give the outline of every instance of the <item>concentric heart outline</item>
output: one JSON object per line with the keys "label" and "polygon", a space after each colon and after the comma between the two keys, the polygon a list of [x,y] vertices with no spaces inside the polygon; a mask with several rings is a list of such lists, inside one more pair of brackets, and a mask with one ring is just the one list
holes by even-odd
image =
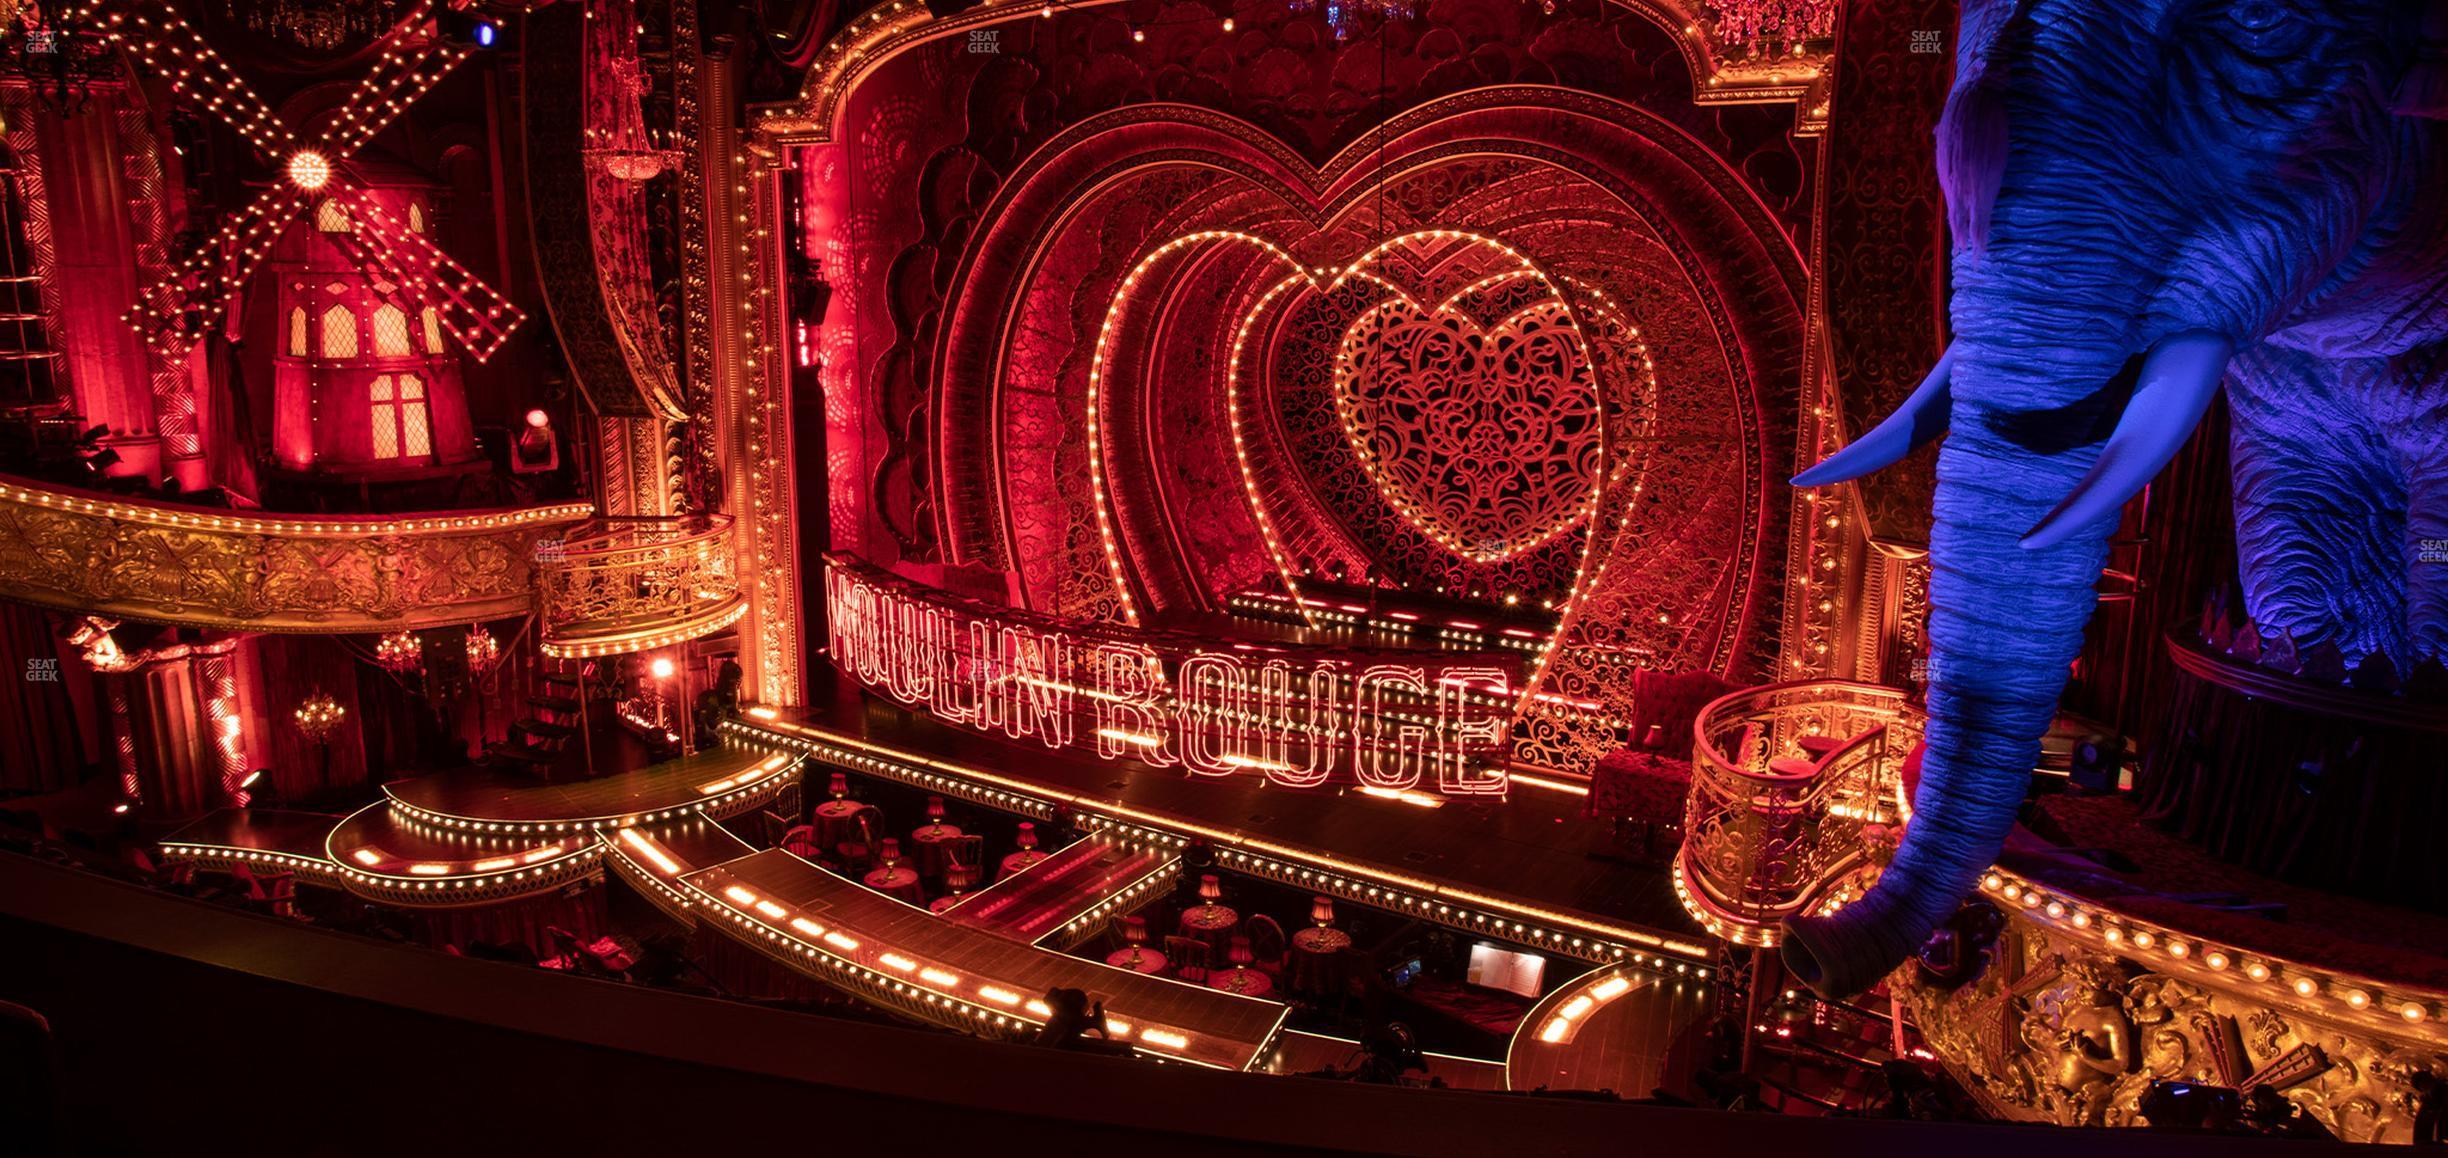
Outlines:
{"label": "concentric heart outline", "polygon": [[[1109,575],[1126,622],[1138,627],[1142,621],[1124,568],[1107,488],[1101,420],[1103,381],[1116,326],[1139,283],[1158,262],[1185,248],[1216,241],[1253,246],[1293,271],[1262,294],[1244,316],[1236,333],[1226,375],[1229,426],[1246,502],[1292,604],[1311,627],[1321,626],[1259,495],[1248,450],[1238,389],[1239,366],[1251,327],[1276,296],[1304,283],[1320,293],[1332,293],[1353,277],[1364,278],[1406,298],[1407,292],[1365,268],[1394,247],[1419,241],[1466,241],[1490,247],[1516,262],[1517,267],[1458,290],[1463,295],[1501,278],[1536,277],[1566,307],[1576,341],[1595,372],[1590,343],[1576,310],[1555,279],[1519,251],[1497,239],[1461,230],[1417,230],[1388,238],[1345,265],[1308,267],[1282,246],[1254,234],[1236,230],[1204,230],[1178,236],[1147,252],[1124,276],[1111,295],[1088,368],[1085,429],[1092,487],[1092,506]],[[1569,699],[1541,691],[1550,666],[1595,582],[1591,564],[1612,532],[1629,523],[1629,507],[1612,525],[1590,517],[1567,597],[1520,693],[1516,714],[1538,701]],[[1601,479],[1595,501],[1602,510],[1608,494],[1639,492],[1636,455],[1619,457],[1603,421],[1600,436]],[[1636,326],[1632,331],[1648,397],[1655,396],[1654,368]],[[1604,293],[1575,282],[1578,287],[1606,301]]]}
{"label": "concentric heart outline", "polygon": [[[1483,280],[1425,311],[1401,295],[1370,305],[1351,320],[1337,345],[1330,385],[1345,438],[1379,495],[1414,527],[1451,553],[1479,565],[1496,564],[1539,548],[1582,524],[1594,512],[1604,480],[1599,440],[1603,404],[1588,353],[1570,327],[1577,319],[1570,302],[1557,295],[1522,306],[1487,328],[1456,304],[1488,286]],[[1444,432],[1425,428],[1398,459],[1388,460],[1380,445],[1399,437],[1383,413],[1386,390],[1374,390],[1375,400],[1361,395],[1362,384],[1381,381],[1367,370],[1375,360],[1397,356],[1380,341],[1355,349],[1373,326],[1449,347],[1468,361],[1477,385],[1460,394],[1432,391],[1409,400],[1424,407],[1484,409],[1488,384],[1520,377],[1502,372],[1507,348],[1530,349],[1561,332],[1571,341],[1563,388],[1540,396],[1535,389],[1500,403],[1510,412],[1525,404],[1544,404],[1550,412],[1549,439],[1528,438],[1512,426],[1473,429],[1471,438],[1507,442],[1492,455],[1524,484],[1527,527],[1471,527],[1469,512],[1455,512],[1445,494],[1432,493],[1425,484],[1459,471],[1476,475],[1508,473],[1468,470],[1465,453],[1438,454],[1423,442]],[[1541,497],[1536,492],[1540,478],[1571,484],[1572,493]],[[1560,316],[1566,329],[1538,329],[1536,322]],[[1577,422],[1586,425],[1586,437],[1569,437],[1564,429]],[[1553,480],[1559,467],[1577,476],[1568,480]],[[1483,492],[1471,496],[1479,506],[1494,497]],[[1544,459],[1523,456],[1523,450],[1546,452]]]}

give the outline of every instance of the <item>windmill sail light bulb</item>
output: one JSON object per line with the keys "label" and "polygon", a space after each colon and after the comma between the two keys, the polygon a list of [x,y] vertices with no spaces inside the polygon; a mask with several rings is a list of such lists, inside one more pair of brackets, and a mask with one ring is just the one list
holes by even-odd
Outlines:
{"label": "windmill sail light bulb", "polygon": [[332,174],[331,164],[323,154],[313,149],[301,149],[290,156],[286,166],[286,174],[293,185],[306,192],[320,191],[329,181]]}

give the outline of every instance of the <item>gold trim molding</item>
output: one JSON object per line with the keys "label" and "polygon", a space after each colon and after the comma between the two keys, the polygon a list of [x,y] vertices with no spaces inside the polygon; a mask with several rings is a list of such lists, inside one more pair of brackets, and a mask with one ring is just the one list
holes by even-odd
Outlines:
{"label": "gold trim molding", "polygon": [[712,634],[739,621],[748,609],[733,566],[732,520],[724,514],[688,517],[625,517],[600,519],[576,530],[538,561],[544,616],[540,648],[548,658],[585,658],[649,650]]}
{"label": "gold trim molding", "polygon": [[[865,77],[899,54],[924,44],[999,23],[1038,16],[1050,10],[1069,11],[1118,4],[1122,0],[1066,0],[1050,8],[1041,0],[993,0],[953,15],[938,17],[917,0],[890,0],[854,19],[820,51],[796,100],[768,105],[751,115],[754,133],[776,147],[830,142],[844,98]],[[1813,43],[1789,55],[1762,59],[1754,44],[1721,41],[1710,6],[1697,0],[1611,0],[1618,5],[1657,24],[1672,36],[1694,80],[1695,104],[1797,103],[1796,134],[1809,137],[1825,129],[1829,106],[1833,40]]]}
{"label": "gold trim molding", "polygon": [[589,503],[391,517],[332,516],[297,518],[134,501],[94,493],[0,482],[0,591],[13,600],[54,608],[164,624],[254,632],[383,633],[463,624],[527,613],[535,604],[532,566],[538,543],[592,514]]}
{"label": "gold trim molding", "polygon": [[2405,1142],[2411,1138],[2422,1085],[2448,1080],[2448,992],[2377,981],[2234,946],[2147,921],[1998,869],[1981,880],[1981,897],[2005,914],[2005,925],[1980,976],[1957,989],[1942,990],[1909,965],[1895,982],[1932,1052],[1997,1117],[2071,1125],[2144,1125],[2138,1104],[2155,1080],[2186,1080],[2244,1090],[2266,1085],[2334,1135],[2349,1142]]}

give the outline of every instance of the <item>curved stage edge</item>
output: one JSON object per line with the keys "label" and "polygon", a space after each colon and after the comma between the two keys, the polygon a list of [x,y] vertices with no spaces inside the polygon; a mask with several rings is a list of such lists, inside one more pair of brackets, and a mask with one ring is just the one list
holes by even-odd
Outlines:
{"label": "curved stage edge", "polygon": [[[210,1053],[212,1073],[254,1076],[277,1087],[281,1112],[248,1117],[245,1149],[380,1154],[480,1147],[495,1152],[584,1144],[597,1153],[700,1152],[706,1147],[923,1142],[929,1148],[1096,1146],[1150,1146],[1169,1154],[1350,1152],[1438,1154],[1511,1151],[1532,1137],[1554,1153],[1611,1152],[1629,1135],[1670,1146],[1727,1146],[1883,1157],[1933,1145],[2002,1154],[2236,1154],[2236,1140],[2098,1130],[2072,1133],[1970,1124],[1814,1119],[1270,1078],[1038,1050],[1015,1066],[1013,1046],[914,1029],[820,1018],[385,944],[180,898],[7,853],[0,856],[1,993],[44,1011],[56,1038],[63,1147],[79,1152],[221,1152],[240,1148],[226,1083],[126,1046],[129,1041],[187,1041]],[[520,1114],[420,1113],[413,1107],[461,1104],[475,1091],[518,1101]],[[663,1112],[606,1115],[605,1106],[657,1107]],[[1200,1113],[1229,1098],[1235,1114]]]}

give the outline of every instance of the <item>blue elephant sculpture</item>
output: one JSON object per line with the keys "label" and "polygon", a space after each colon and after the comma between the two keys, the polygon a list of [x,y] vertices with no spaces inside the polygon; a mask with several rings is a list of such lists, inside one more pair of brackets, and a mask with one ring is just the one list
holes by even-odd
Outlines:
{"label": "blue elephant sculpture", "polygon": [[1867,895],[1833,914],[1789,920],[1783,955],[1796,976],[1826,996],[1851,996],[1903,963],[1972,888],[2011,828],[2087,620],[2118,512],[2179,450],[2224,383],[2232,416],[2239,554],[2249,613],[2262,629],[2335,646],[2348,664],[2384,656],[2401,670],[2448,652],[2448,557],[2426,563],[2428,549],[2448,550],[2448,89],[2448,5],[2402,0],[1966,0],[1960,24],[1957,76],[1938,130],[1938,162],[1953,240],[1952,343],[1928,378],[1892,417],[1794,481],[1809,487],[1860,477],[1942,433],[1930,545],[1928,747],[1914,818],[1891,865]]}

